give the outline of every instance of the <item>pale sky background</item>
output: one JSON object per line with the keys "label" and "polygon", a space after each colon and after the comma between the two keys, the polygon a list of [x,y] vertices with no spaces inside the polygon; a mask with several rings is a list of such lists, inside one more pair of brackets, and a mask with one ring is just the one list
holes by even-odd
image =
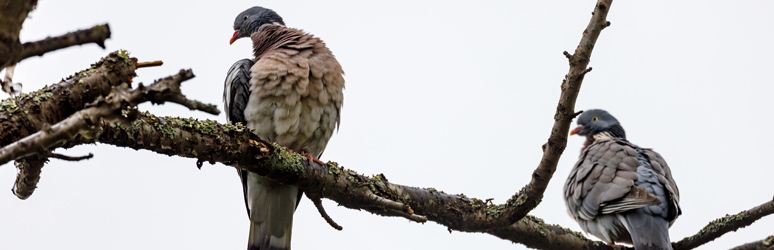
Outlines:
{"label": "pale sky background", "polygon": [[[148,83],[184,68],[192,68],[197,77],[184,83],[183,91],[188,97],[222,106],[223,81],[232,62],[251,56],[251,42],[242,39],[229,47],[235,15],[257,4],[278,11],[288,26],[301,28],[323,38],[343,66],[347,84],[341,126],[328,145],[322,160],[333,160],[364,175],[383,173],[394,183],[442,190],[501,203],[526,184],[541,157],[541,146],[549,136],[561,82],[569,67],[562,51],[574,51],[593,10],[594,0],[528,1],[234,1],[63,1],[41,0],[22,29],[21,42],[32,41],[108,22],[112,32],[105,51],[93,44],[66,49],[23,61],[17,68],[14,80],[24,83],[24,92],[33,91],[87,67],[112,50],[126,49],[141,61],[164,60],[164,66],[139,70],[135,81]],[[614,1],[608,18],[613,24],[602,33],[590,62],[594,70],[586,76],[576,108],[605,108],[620,120],[633,144],[656,149],[668,161],[681,192],[683,213],[669,231],[673,242],[694,234],[713,219],[757,206],[774,196],[772,153],[772,106],[774,55],[774,1],[684,1],[656,0],[652,1]],[[19,200],[10,192],[17,172],[11,163],[0,167],[0,215],[0,249],[245,249],[249,227],[236,170],[216,163],[197,171],[194,160],[102,145],[56,151],[69,155],[96,154],[92,160],[74,163],[54,160],[44,168],[38,190],[26,201]],[[345,230],[337,232],[326,223],[306,198],[295,214],[293,249],[525,249],[490,235],[452,232],[433,222],[421,224],[338,207],[334,202],[325,201],[327,211]],[[571,137],[541,205],[530,214],[580,232],[579,227],[566,213],[561,189],[577,157],[584,138]],[[708,244],[699,249],[725,249],[774,234],[774,217],[768,217]],[[225,121],[225,117],[193,112],[176,105],[153,106],[149,104],[139,107],[157,114]]]}

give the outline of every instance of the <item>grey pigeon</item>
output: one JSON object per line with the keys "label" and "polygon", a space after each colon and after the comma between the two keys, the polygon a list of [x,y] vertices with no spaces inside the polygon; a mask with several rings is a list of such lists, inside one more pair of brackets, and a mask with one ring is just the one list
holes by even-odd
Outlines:
{"label": "grey pigeon", "polygon": [[[252,39],[254,59],[239,60],[230,68],[225,82],[224,101],[228,122],[245,124],[261,139],[277,143],[294,151],[305,154],[312,160],[318,161],[334,131],[338,127],[343,99],[344,80],[341,66],[322,40],[298,29],[286,27],[281,17],[272,10],[256,6],[245,10],[236,17],[234,24],[235,32],[229,43],[246,36]],[[248,244],[248,250],[290,249],[292,222],[294,212],[302,195],[302,191],[247,171],[238,171],[243,185],[244,198],[251,223]]]}
{"label": "grey pigeon", "polygon": [[594,109],[583,112],[577,119],[578,127],[571,131],[571,135],[576,134],[587,137],[579,159],[573,168],[564,186],[564,195],[568,211],[585,232],[593,235],[613,245],[617,242],[632,244],[636,250],[672,250],[668,229],[681,213],[679,202],[679,192],[668,165],[661,155],[650,149],[640,147],[628,141],[623,128],[617,119],[604,110]]}

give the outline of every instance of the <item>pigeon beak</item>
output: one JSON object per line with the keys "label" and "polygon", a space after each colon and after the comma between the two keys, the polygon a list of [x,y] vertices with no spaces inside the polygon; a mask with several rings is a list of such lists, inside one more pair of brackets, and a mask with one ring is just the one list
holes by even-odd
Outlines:
{"label": "pigeon beak", "polygon": [[570,135],[574,135],[579,133],[583,128],[583,125],[580,125],[574,129],[571,132],[570,130]]}
{"label": "pigeon beak", "polygon": [[239,35],[240,35],[239,30],[236,30],[233,35],[231,39],[230,38],[230,43],[229,43],[230,45],[234,43],[234,41],[238,39]]}

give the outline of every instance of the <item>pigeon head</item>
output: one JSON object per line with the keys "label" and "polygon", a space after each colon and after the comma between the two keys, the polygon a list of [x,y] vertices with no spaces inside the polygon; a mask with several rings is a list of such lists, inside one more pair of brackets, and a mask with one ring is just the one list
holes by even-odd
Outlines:
{"label": "pigeon head", "polygon": [[240,13],[235,19],[233,27],[235,31],[230,41],[230,45],[239,38],[248,37],[258,30],[264,25],[269,24],[280,25],[284,26],[285,24],[281,17],[273,10],[257,6],[255,6]]}
{"label": "pigeon head", "polygon": [[590,137],[607,132],[611,137],[622,138],[626,138],[624,130],[616,118],[611,115],[606,111],[599,109],[586,110],[578,117],[577,122],[578,126],[570,132],[570,135],[578,134],[578,135]]}

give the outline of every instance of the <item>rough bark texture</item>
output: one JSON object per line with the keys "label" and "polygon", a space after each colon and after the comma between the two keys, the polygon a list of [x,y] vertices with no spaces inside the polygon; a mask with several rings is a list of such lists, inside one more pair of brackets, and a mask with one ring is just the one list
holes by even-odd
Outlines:
{"label": "rough bark texture", "polygon": [[731,249],[732,250],[774,250],[774,236],[770,236],[766,238],[765,239],[741,245]]}
{"label": "rough bark texture", "polygon": [[[0,102],[0,145],[7,145],[38,131],[46,124],[54,124],[73,114],[101,96],[105,96],[111,91],[112,87],[124,82],[131,82],[131,78],[135,75],[135,65],[125,52],[113,52],[87,69],[77,73],[60,82],[34,92],[23,94],[17,98],[9,98]],[[39,180],[42,164],[28,164],[32,162],[39,162],[35,159],[24,159],[27,163],[16,163],[19,173],[13,193],[22,199],[26,199],[32,194]]]}
{"label": "rough bark texture", "polygon": [[34,155],[29,157],[21,159],[15,161],[15,165],[19,171],[18,172],[15,184],[12,190],[15,196],[23,200],[29,198],[35,190],[36,186],[39,181],[42,168],[45,163],[48,162],[48,157],[40,155]]}
{"label": "rough bark texture", "polygon": [[182,70],[176,75],[158,80],[146,88],[141,84],[134,90],[129,89],[127,84],[113,88],[110,94],[103,98],[99,98],[87,108],[80,110],[52,126],[45,125],[40,131],[0,148],[0,166],[12,160],[39,155],[47,155],[50,149],[60,147],[84,131],[89,139],[98,136],[99,131],[94,129],[94,126],[104,119],[113,120],[125,120],[133,118],[137,111],[132,109],[126,114],[121,113],[125,108],[135,108],[140,103],[150,101],[154,103],[163,103],[170,100],[186,99],[179,90],[180,83],[194,77],[191,70]]}

